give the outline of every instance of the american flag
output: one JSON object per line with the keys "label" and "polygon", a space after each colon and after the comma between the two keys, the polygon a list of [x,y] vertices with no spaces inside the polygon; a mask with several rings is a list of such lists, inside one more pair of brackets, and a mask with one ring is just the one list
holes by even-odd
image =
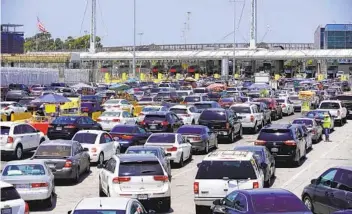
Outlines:
{"label": "american flag", "polygon": [[39,30],[40,31],[44,33],[48,32],[47,31],[43,24],[42,23],[37,16],[37,26]]}

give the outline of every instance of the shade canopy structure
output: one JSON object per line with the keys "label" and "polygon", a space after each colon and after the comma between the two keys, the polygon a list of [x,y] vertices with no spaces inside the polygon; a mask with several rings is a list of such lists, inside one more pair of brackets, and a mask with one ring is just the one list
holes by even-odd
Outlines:
{"label": "shade canopy structure", "polygon": [[129,85],[123,84],[115,84],[111,86],[110,85],[109,90],[119,91],[122,91],[127,90],[131,88]]}
{"label": "shade canopy structure", "polygon": [[46,94],[48,95],[44,95],[37,98],[32,101],[34,103],[45,103],[56,104],[68,102],[71,102],[71,100],[63,96],[55,94]]}

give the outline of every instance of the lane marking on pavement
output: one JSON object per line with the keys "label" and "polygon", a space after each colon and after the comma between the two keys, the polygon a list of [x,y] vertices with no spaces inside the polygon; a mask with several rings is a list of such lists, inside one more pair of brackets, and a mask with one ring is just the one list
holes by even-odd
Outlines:
{"label": "lane marking on pavement", "polygon": [[307,166],[300,171],[296,174],[290,179],[283,184],[282,183],[281,188],[285,188],[286,187],[291,183],[303,173],[308,169],[312,167],[315,164],[321,159],[325,158],[326,156],[340,145],[340,143],[336,143],[331,149],[324,153],[317,159],[316,159]]}

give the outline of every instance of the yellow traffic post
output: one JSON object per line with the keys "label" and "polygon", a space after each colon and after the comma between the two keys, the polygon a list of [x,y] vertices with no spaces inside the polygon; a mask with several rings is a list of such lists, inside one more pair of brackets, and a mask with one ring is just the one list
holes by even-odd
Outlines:
{"label": "yellow traffic post", "polygon": [[199,80],[200,75],[198,74],[200,73],[196,73],[195,75],[195,79],[198,80]]}

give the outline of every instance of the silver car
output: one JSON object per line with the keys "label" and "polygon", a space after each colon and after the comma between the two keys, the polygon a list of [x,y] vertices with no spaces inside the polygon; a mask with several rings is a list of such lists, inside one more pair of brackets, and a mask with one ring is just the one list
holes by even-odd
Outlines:
{"label": "silver car", "polygon": [[293,124],[301,124],[305,125],[305,126],[311,134],[312,138],[312,140],[314,143],[318,143],[321,139],[322,138],[323,130],[322,126],[318,124],[315,120],[316,119],[308,118],[298,118],[292,121]]}
{"label": "silver car", "polygon": [[12,184],[16,189],[20,195],[23,200],[27,201],[43,201],[44,207],[52,207],[54,202],[55,189],[54,180],[54,175],[46,164],[43,160],[21,160],[19,161],[11,161],[6,164],[3,171],[2,170],[1,180],[8,183]]}

